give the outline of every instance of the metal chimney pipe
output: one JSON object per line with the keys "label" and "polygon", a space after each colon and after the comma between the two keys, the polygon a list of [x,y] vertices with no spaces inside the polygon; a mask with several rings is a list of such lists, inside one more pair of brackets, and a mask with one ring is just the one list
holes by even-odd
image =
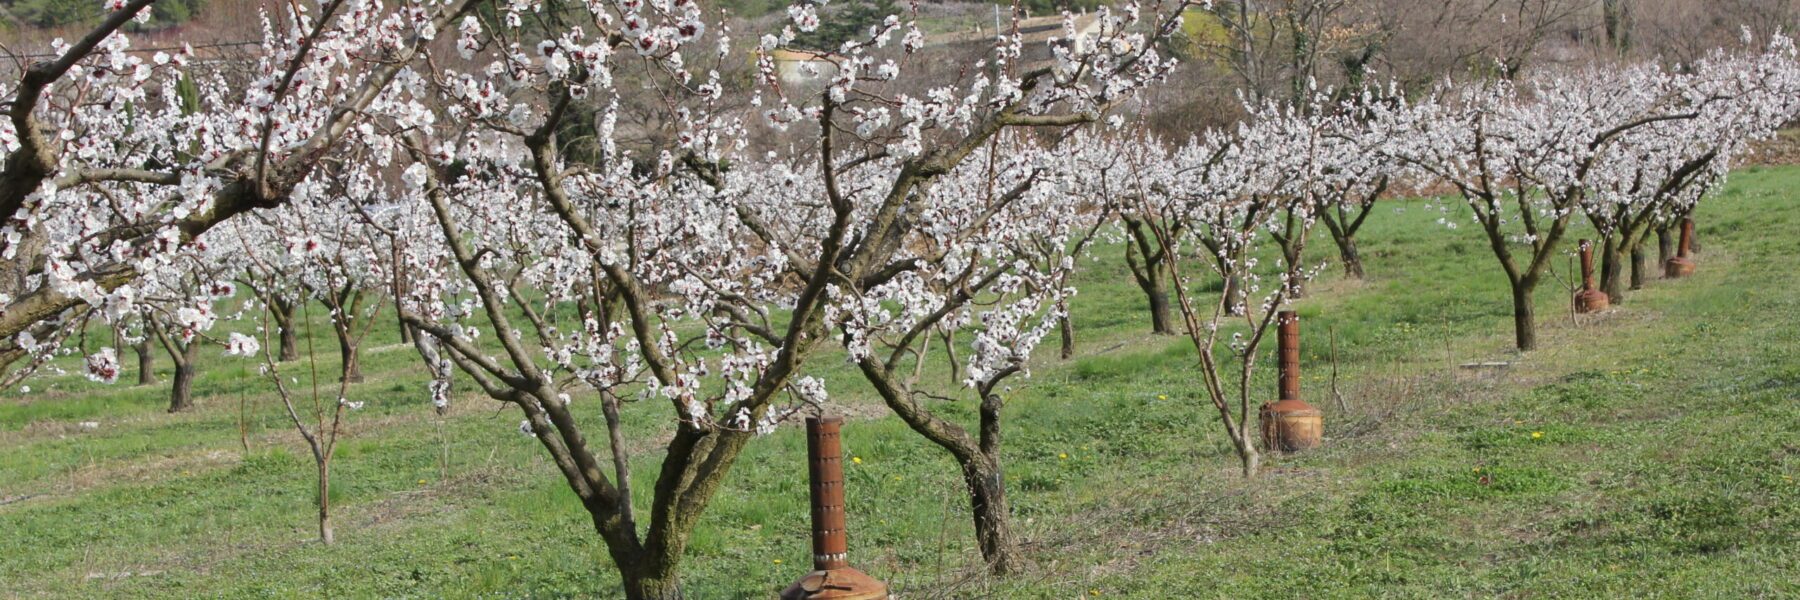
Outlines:
{"label": "metal chimney pipe", "polygon": [[1314,448],[1321,444],[1323,427],[1322,412],[1300,399],[1299,344],[1299,317],[1295,311],[1285,310],[1277,313],[1278,373],[1278,400],[1262,405],[1259,412],[1264,446],[1273,451],[1290,452]]}
{"label": "metal chimney pipe", "polygon": [[1583,239],[1579,241],[1579,251],[1583,284],[1583,290],[1594,290],[1593,271],[1593,253],[1591,240]]}
{"label": "metal chimney pipe", "polygon": [[844,504],[844,484],[840,435],[842,417],[809,417],[806,421],[808,434],[809,466],[811,482],[812,537],[815,570],[833,570],[847,567],[847,537]]}
{"label": "metal chimney pipe", "polygon": [[1694,223],[1692,217],[1684,217],[1682,221],[1678,251],[1678,256],[1682,258],[1688,258],[1690,255],[1692,238],[1694,229]]}
{"label": "metal chimney pipe", "polygon": [[1278,331],[1279,377],[1278,400],[1300,400],[1300,380],[1299,317],[1295,311],[1287,310],[1278,312],[1277,319]]}
{"label": "metal chimney pipe", "polygon": [[806,421],[808,437],[808,459],[811,491],[813,570],[780,592],[779,597],[784,600],[884,600],[889,598],[885,584],[850,566],[847,560],[847,540],[843,464],[840,431],[843,421],[842,417],[809,417]]}
{"label": "metal chimney pipe", "polygon": [[1689,217],[1684,217],[1681,222],[1679,244],[1677,255],[1668,259],[1664,264],[1664,275],[1668,278],[1676,278],[1688,276],[1694,273],[1697,267],[1695,261],[1690,258],[1693,232],[1693,220]]}
{"label": "metal chimney pipe", "polygon": [[1593,246],[1591,240],[1583,239],[1578,242],[1581,265],[1582,288],[1574,294],[1573,300],[1575,311],[1584,314],[1597,312],[1609,308],[1611,299],[1609,295],[1596,289],[1593,274]]}

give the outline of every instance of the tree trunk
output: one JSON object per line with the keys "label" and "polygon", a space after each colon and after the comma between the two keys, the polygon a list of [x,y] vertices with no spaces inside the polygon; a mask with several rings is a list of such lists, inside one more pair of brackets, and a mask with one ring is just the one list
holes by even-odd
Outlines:
{"label": "tree trunk", "polygon": [[683,593],[678,579],[672,576],[666,577],[646,574],[653,569],[637,569],[620,569],[623,579],[623,587],[627,600],[682,600]]}
{"label": "tree trunk", "polygon": [[1292,290],[1288,297],[1292,299],[1299,299],[1305,297],[1305,282],[1300,276],[1301,270],[1299,266],[1302,259],[1298,248],[1290,247],[1290,243],[1282,243],[1281,248],[1288,271],[1288,275]]}
{"label": "tree trunk", "polygon": [[1239,453],[1242,466],[1242,472],[1245,479],[1251,479],[1257,476],[1260,466],[1260,453],[1255,447],[1255,443],[1246,439]]}
{"label": "tree trunk", "polygon": [[283,300],[277,300],[270,304],[271,311],[279,330],[279,346],[278,361],[287,362],[297,360],[299,356],[297,334],[293,322],[296,307],[294,302]]}
{"label": "tree trunk", "polygon": [[1386,180],[1384,179],[1367,198],[1367,204],[1361,206],[1354,212],[1347,211],[1342,204],[1319,212],[1321,218],[1339,250],[1346,277],[1358,280],[1363,280],[1365,275],[1360,255],[1360,251],[1355,237],[1361,226],[1373,209],[1373,201],[1387,188]]}
{"label": "tree trunk", "polygon": [[409,344],[413,343],[414,331],[400,318],[404,313],[399,297],[394,298],[395,318],[399,324],[399,339],[401,344]]}
{"label": "tree trunk", "polygon": [[337,330],[341,356],[342,373],[341,381],[352,383],[358,383],[364,380],[360,365],[360,353],[359,349],[350,336],[349,332]]}
{"label": "tree trunk", "polygon": [[334,541],[333,529],[330,518],[329,501],[330,484],[329,473],[329,461],[319,461],[318,466],[318,522],[321,542],[326,545],[331,545]]}
{"label": "tree trunk", "polygon": [[1365,274],[1356,240],[1353,236],[1345,236],[1337,239],[1341,257],[1343,264],[1345,276],[1352,279],[1361,280],[1365,278]]}
{"label": "tree trunk", "polygon": [[1066,360],[1070,359],[1074,356],[1075,346],[1075,342],[1072,322],[1068,315],[1066,314],[1058,318],[1059,327],[1061,334],[1061,359]]}
{"label": "tree trunk", "polygon": [[1604,239],[1602,244],[1601,291],[1607,295],[1611,303],[1615,305],[1623,303],[1625,299],[1624,292],[1624,264],[1626,259],[1625,250],[1616,237],[1609,236]]}
{"label": "tree trunk", "polygon": [[947,330],[942,333],[942,339],[947,359],[946,363],[949,368],[949,381],[953,383],[961,382],[960,367],[960,361],[957,355],[954,337],[954,330]]}
{"label": "tree trunk", "polygon": [[[412,344],[415,334],[402,318],[405,313],[403,299],[406,293],[402,277],[404,270],[396,268],[392,270],[392,282],[391,297],[394,307],[394,315],[400,325],[400,343],[405,344]],[[397,265],[404,264],[401,259],[399,246],[395,244],[391,256],[392,264]]]}
{"label": "tree trunk", "polygon": [[1240,316],[1244,314],[1244,309],[1242,305],[1247,301],[1239,298],[1240,282],[1238,276],[1232,275],[1225,278],[1223,292],[1226,304],[1226,313],[1235,316]]}
{"label": "tree trunk", "polygon": [[196,368],[192,361],[177,362],[172,383],[170,401],[168,412],[173,413],[185,411],[192,407],[192,383],[196,373]]}
{"label": "tree trunk", "polygon": [[1519,281],[1512,284],[1516,341],[1516,348],[1521,351],[1530,351],[1536,348],[1534,312],[1534,307],[1531,295],[1535,285],[1535,281]]}
{"label": "tree trunk", "polygon": [[1171,307],[1166,283],[1168,278],[1166,264],[1161,258],[1157,257],[1146,257],[1141,265],[1133,264],[1133,273],[1134,279],[1146,296],[1148,302],[1153,334],[1162,335],[1173,335],[1175,331],[1171,318]]}
{"label": "tree trunk", "polygon": [[1145,288],[1149,304],[1152,323],[1152,333],[1159,335],[1174,335],[1175,331],[1171,319],[1171,307],[1168,294],[1161,283],[1160,277],[1157,284],[1150,288]]}
{"label": "tree trunk", "polygon": [[1148,299],[1153,335],[1173,335],[1175,331],[1170,315],[1169,295],[1166,287],[1169,276],[1166,253],[1157,245],[1153,244],[1137,223],[1128,220],[1127,224],[1132,237],[1127,243],[1126,258],[1134,279]]}
{"label": "tree trunk", "polygon": [[979,457],[963,465],[965,480],[968,487],[975,530],[982,555],[992,574],[1001,575],[1018,572],[1022,566],[1015,539],[1010,529],[1010,513],[1006,498],[1003,472],[999,465],[984,457]]}
{"label": "tree trunk", "polygon": [[1664,264],[1671,258],[1675,256],[1675,241],[1670,226],[1664,225],[1656,229],[1659,256],[1657,264],[1660,265]]}
{"label": "tree trunk", "polygon": [[1631,265],[1630,290],[1639,290],[1643,288],[1649,268],[1647,254],[1644,248],[1644,240],[1641,234],[1634,244],[1630,253]]}
{"label": "tree trunk", "polygon": [[156,379],[154,371],[154,351],[151,345],[150,337],[147,333],[144,339],[132,346],[133,350],[136,354],[138,359],[138,376],[137,385],[142,386],[156,384]]}
{"label": "tree trunk", "polygon": [[[621,577],[621,586],[627,600],[682,600],[683,591],[677,574],[681,552],[657,551],[644,545],[639,539],[635,524],[624,516],[628,511],[597,501],[587,506],[596,531],[604,541],[608,553]],[[670,534],[680,547],[684,545],[687,533],[672,529]]]}
{"label": "tree trunk", "polygon": [[1608,46],[1619,56],[1626,56],[1632,45],[1632,32],[1633,22],[1631,4],[1620,0],[1605,0],[1601,1],[1603,27]]}

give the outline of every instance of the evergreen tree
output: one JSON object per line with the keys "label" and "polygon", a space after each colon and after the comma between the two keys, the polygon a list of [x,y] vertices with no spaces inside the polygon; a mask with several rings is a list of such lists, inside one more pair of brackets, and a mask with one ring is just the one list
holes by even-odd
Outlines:
{"label": "evergreen tree", "polygon": [[820,26],[813,31],[800,34],[792,44],[793,47],[825,52],[836,52],[845,42],[867,36],[871,27],[878,25],[888,16],[901,13],[892,0],[851,0],[841,3],[834,3],[829,10],[820,15]]}

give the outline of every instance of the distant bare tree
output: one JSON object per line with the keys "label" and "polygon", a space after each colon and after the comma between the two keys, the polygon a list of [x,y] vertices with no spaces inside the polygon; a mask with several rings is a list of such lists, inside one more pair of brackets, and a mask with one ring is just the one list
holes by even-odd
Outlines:
{"label": "distant bare tree", "polygon": [[[1373,0],[1234,0],[1214,3],[1208,11],[1223,34],[1214,38],[1193,40],[1196,49],[1226,66],[1248,100],[1258,103],[1268,99],[1294,100],[1307,97],[1313,82],[1359,81],[1369,59],[1387,35],[1368,14],[1375,8]],[[1334,58],[1344,67],[1342,73],[1325,71]]]}
{"label": "distant bare tree", "polygon": [[1542,57],[1546,43],[1561,34],[1563,40],[1578,43],[1592,23],[1594,0],[1435,0],[1427,3],[1416,0],[1378,0],[1391,34],[1385,61],[1394,76],[1412,87],[1438,78],[1472,73],[1514,79]]}
{"label": "distant bare tree", "polygon": [[1625,6],[1631,16],[1625,25],[1634,54],[1680,65],[1691,64],[1713,48],[1738,46],[1746,30],[1759,39],[1777,31],[1792,31],[1800,22],[1800,13],[1791,0],[1719,0],[1704,2],[1681,0],[1609,0]]}

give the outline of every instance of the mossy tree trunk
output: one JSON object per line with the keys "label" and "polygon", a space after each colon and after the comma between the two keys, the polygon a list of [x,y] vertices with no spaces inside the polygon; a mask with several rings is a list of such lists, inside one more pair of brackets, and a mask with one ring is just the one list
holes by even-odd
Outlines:
{"label": "mossy tree trunk", "polygon": [[1612,303],[1619,303],[1624,300],[1625,282],[1624,272],[1628,251],[1617,236],[1608,236],[1603,239],[1602,248],[1601,283],[1601,291],[1606,294]]}
{"label": "mossy tree trunk", "polygon": [[1143,222],[1137,218],[1128,216],[1123,219],[1131,239],[1127,241],[1126,258],[1134,280],[1147,297],[1153,335],[1173,335],[1175,331],[1172,323],[1168,289],[1169,278],[1166,254],[1158,241],[1147,232]]}
{"label": "mossy tree trunk", "polygon": [[1023,566],[1023,560],[1010,527],[1010,509],[1007,503],[1003,463],[1001,459],[1003,401],[994,391],[1003,380],[1020,370],[1017,366],[1007,367],[983,380],[976,388],[981,397],[977,433],[972,433],[961,425],[938,415],[914,400],[906,377],[897,377],[891,366],[872,358],[858,360],[858,366],[886,403],[909,427],[951,455],[958,463],[963,475],[978,545],[990,574],[1001,575],[1016,572]]}
{"label": "mossy tree trunk", "polygon": [[137,386],[153,385],[157,382],[154,370],[154,350],[152,346],[151,335],[147,331],[145,337],[133,345],[132,348],[138,359],[138,373]]}
{"label": "mossy tree trunk", "polygon": [[278,298],[269,303],[270,313],[279,331],[279,345],[278,360],[284,362],[294,361],[299,358],[298,338],[294,321],[294,317],[296,310],[296,301]]}
{"label": "mossy tree trunk", "polygon": [[192,387],[193,381],[197,374],[197,361],[201,341],[198,336],[185,340],[178,334],[173,334],[164,326],[152,320],[147,320],[146,328],[158,341],[170,358],[175,367],[171,383],[170,402],[167,411],[173,413],[185,411],[193,407]]}
{"label": "mossy tree trunk", "polygon": [[1018,544],[1010,528],[1010,509],[1007,501],[1003,470],[997,458],[990,462],[983,457],[962,464],[965,483],[968,490],[978,545],[991,573],[998,575],[1017,573],[1023,566],[1017,549]]}
{"label": "mossy tree trunk", "polygon": [[[360,346],[375,321],[374,315],[362,315],[369,294],[352,282],[324,297],[331,311],[330,318],[332,329],[340,351],[340,375],[342,382],[357,383],[364,380],[360,359]],[[381,303],[377,302],[374,312],[379,312]]]}
{"label": "mossy tree trunk", "polygon": [[1647,253],[1644,247],[1646,239],[1641,237],[1633,246],[1630,253],[1631,265],[1631,272],[1629,289],[1634,291],[1642,289],[1648,276],[1649,267]]}

